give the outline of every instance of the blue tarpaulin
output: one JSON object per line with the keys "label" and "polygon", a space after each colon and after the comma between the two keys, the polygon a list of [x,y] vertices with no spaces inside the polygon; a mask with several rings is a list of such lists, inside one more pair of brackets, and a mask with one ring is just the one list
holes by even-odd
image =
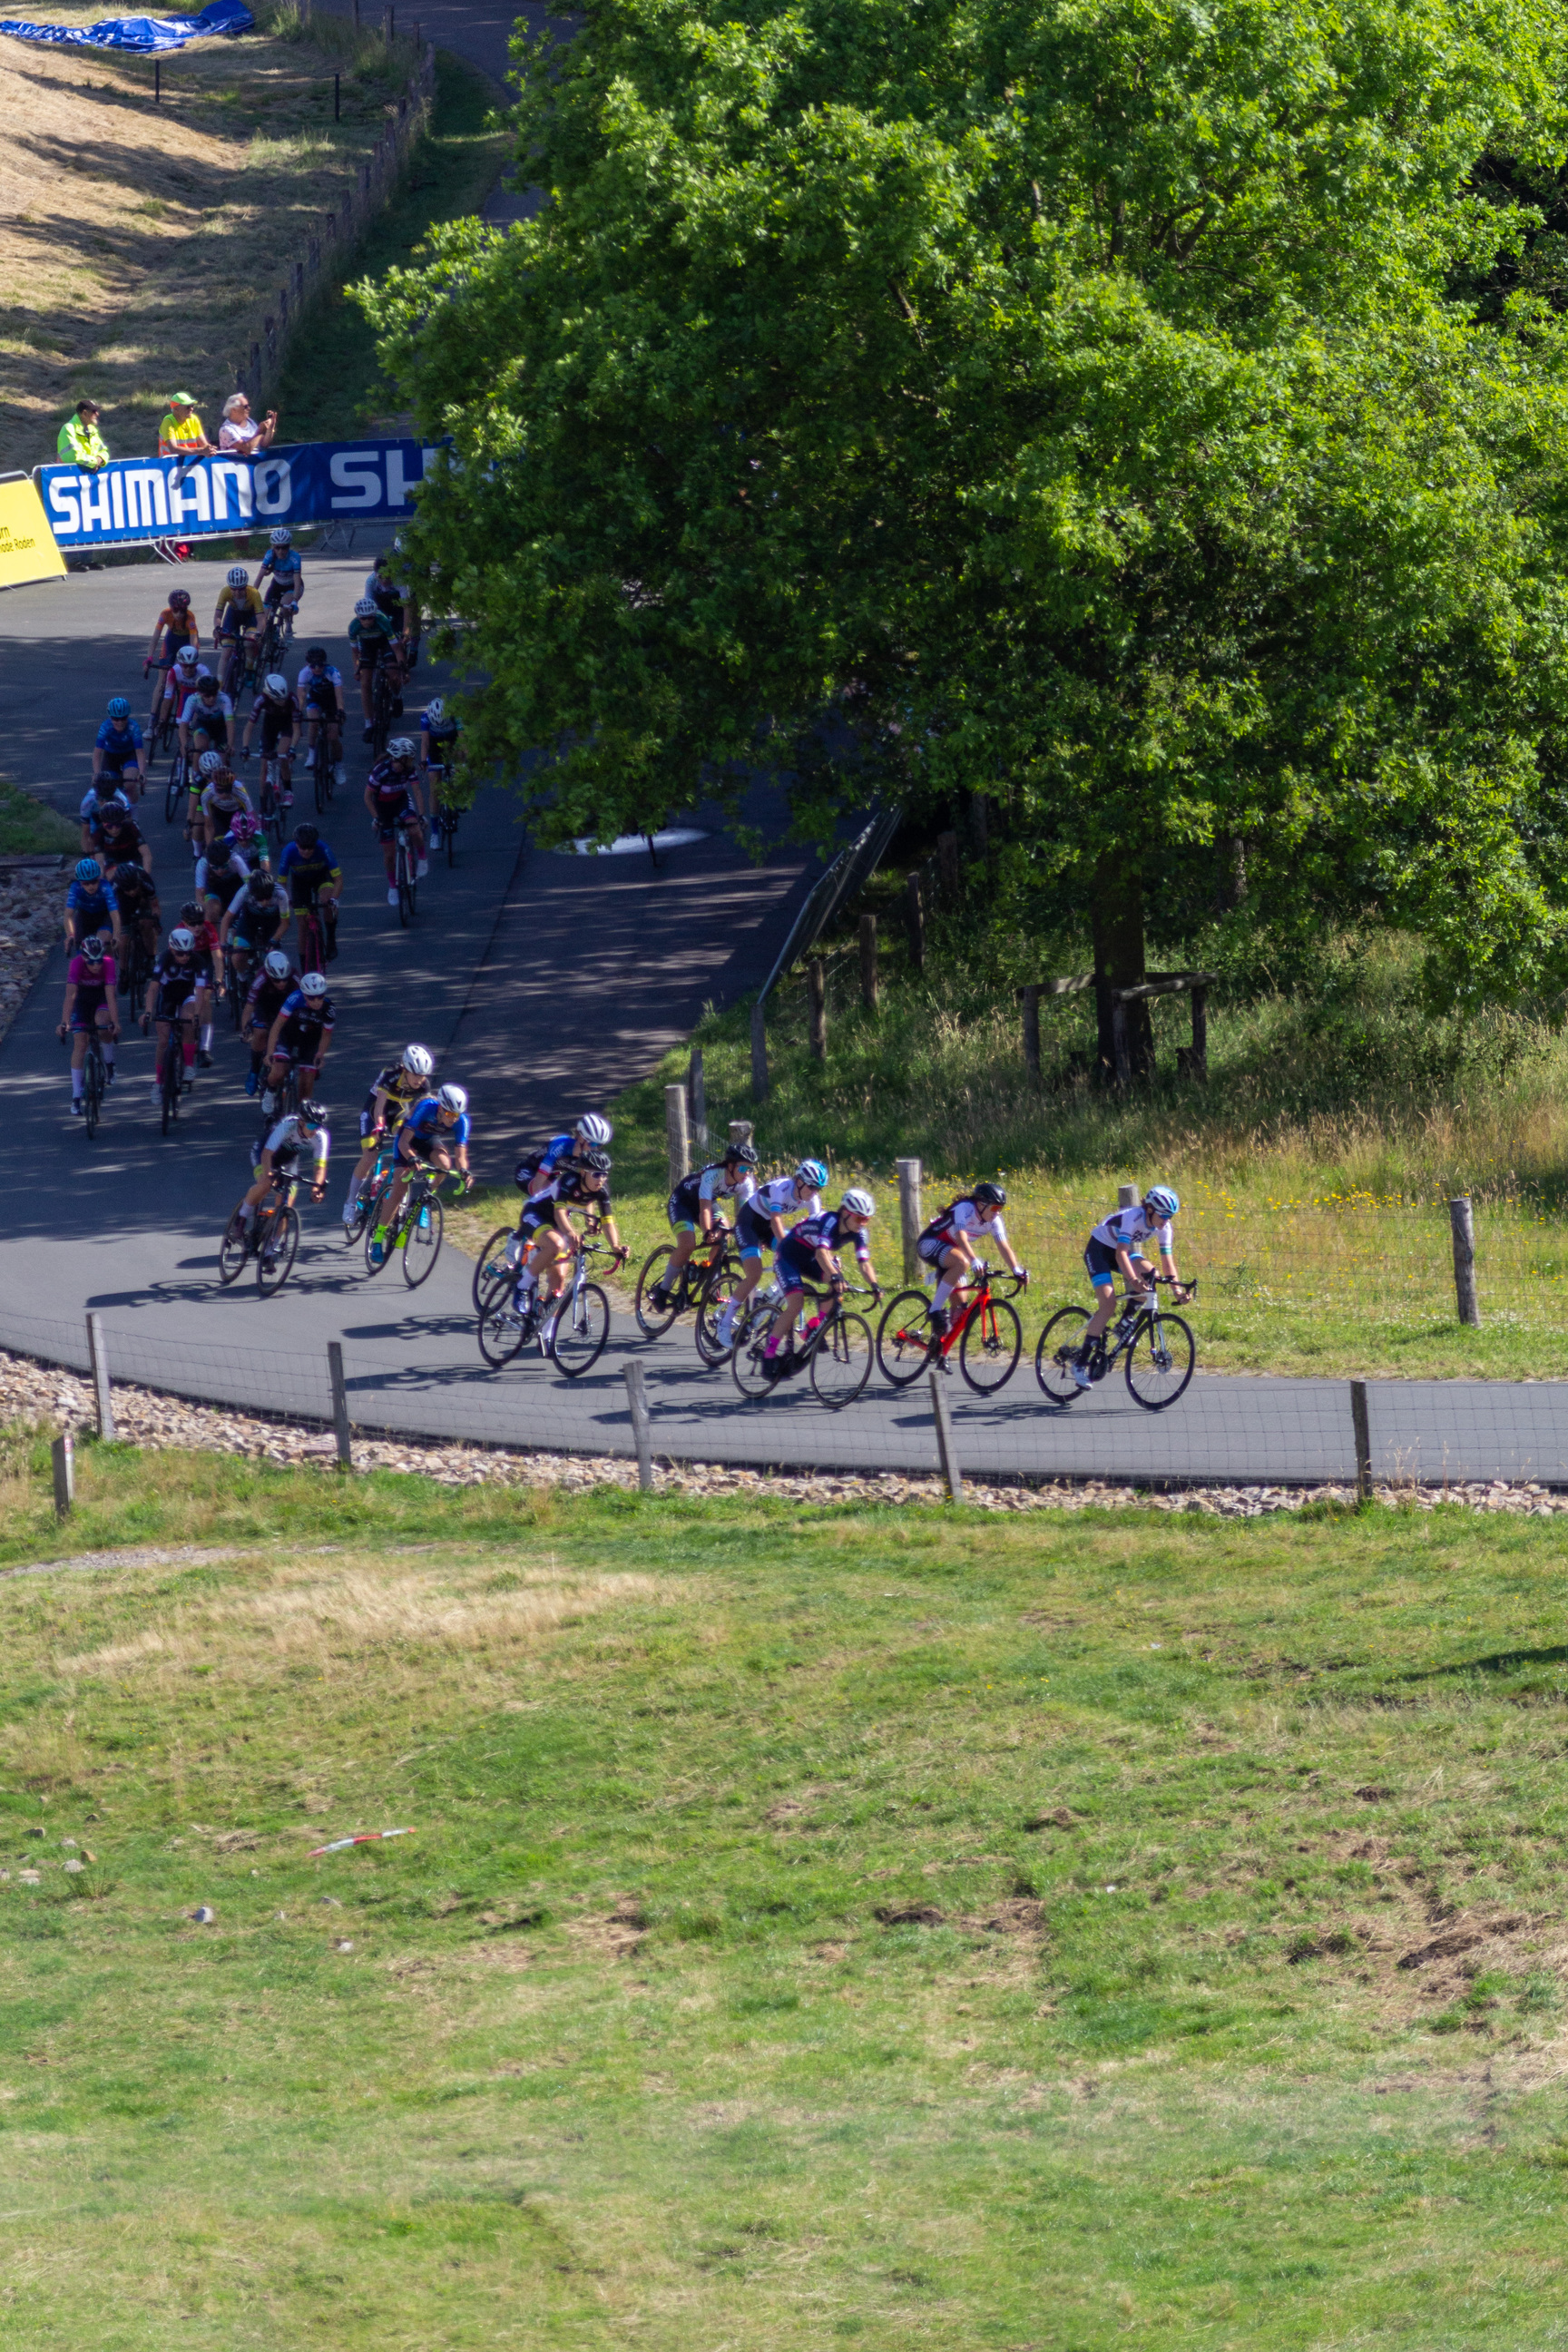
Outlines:
{"label": "blue tarpaulin", "polygon": [[104,19],[88,27],[39,24],[18,20],[0,20],[0,34],[37,42],[153,53],[182,48],[189,40],[205,36],[242,33],[255,28],[255,17],[242,0],[215,0],[198,15],[167,17],[141,16]]}

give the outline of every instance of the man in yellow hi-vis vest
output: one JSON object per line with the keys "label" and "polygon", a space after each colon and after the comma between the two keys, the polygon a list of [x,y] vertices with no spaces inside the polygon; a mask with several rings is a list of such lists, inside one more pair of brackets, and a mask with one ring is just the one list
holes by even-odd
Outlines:
{"label": "man in yellow hi-vis vest", "polygon": [[100,408],[96,403],[83,398],[60,429],[57,443],[57,460],[61,463],[74,465],[85,470],[99,471],[110,463],[110,453],[99,429]]}
{"label": "man in yellow hi-vis vest", "polygon": [[216,446],[207,439],[191,395],[187,393],[176,393],[170,396],[169,408],[159,424],[159,455],[188,460],[213,452]]}

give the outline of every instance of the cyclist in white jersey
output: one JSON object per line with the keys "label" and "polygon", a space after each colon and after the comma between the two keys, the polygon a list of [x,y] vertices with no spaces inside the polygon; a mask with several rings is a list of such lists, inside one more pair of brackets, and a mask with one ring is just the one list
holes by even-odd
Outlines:
{"label": "cyclist in white jersey", "polygon": [[785,1238],[786,1222],[816,1217],[822,1213],[821,1193],[829,1181],[826,1166],[815,1159],[805,1160],[792,1176],[784,1176],[760,1184],[742,1200],[736,1215],[735,1233],[743,1270],[739,1287],[721,1309],[716,1334],[721,1347],[730,1346],[736,1319],[761,1281],[764,1249],[775,1253]]}
{"label": "cyclist in white jersey", "polygon": [[1021,1266],[1006,1234],[1002,1214],[1006,1197],[1004,1188],[996,1182],[982,1181],[971,1192],[949,1203],[923,1228],[917,1244],[917,1256],[935,1268],[939,1276],[930,1318],[932,1334],[944,1334],[948,1327],[948,1300],[976,1265],[975,1244],[994,1242],[1008,1269],[1026,1284],[1027,1271]]}
{"label": "cyclist in white jersey", "polygon": [[1118,1210],[1093,1228],[1083,1258],[1097,1300],[1096,1310],[1089,1323],[1072,1367],[1075,1382],[1081,1390],[1090,1386],[1089,1362],[1094,1344],[1108,1328],[1113,1312],[1115,1278],[1120,1270],[1131,1295],[1144,1289],[1153,1268],[1142,1245],[1152,1238],[1159,1253],[1161,1275],[1175,1286],[1178,1299],[1184,1297],[1174,1260],[1172,1221],[1180,1211],[1179,1196],[1168,1186],[1153,1185],[1137,1206]]}

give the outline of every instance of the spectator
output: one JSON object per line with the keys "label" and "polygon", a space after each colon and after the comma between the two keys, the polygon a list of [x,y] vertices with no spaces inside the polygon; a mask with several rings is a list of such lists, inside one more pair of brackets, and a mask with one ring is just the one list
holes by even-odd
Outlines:
{"label": "spectator", "polygon": [[175,393],[170,396],[168,410],[159,423],[159,456],[187,459],[216,452],[216,445],[208,440],[191,395],[187,393]]}
{"label": "spectator", "polygon": [[276,411],[268,411],[264,420],[258,424],[250,415],[247,394],[237,391],[224,403],[224,421],[220,430],[220,446],[224,450],[246,457],[256,457],[271,445],[277,427]]}
{"label": "spectator", "polygon": [[110,453],[99,429],[100,406],[89,399],[82,399],[59,430],[57,445],[57,462],[74,465],[85,470],[100,470],[110,464]]}

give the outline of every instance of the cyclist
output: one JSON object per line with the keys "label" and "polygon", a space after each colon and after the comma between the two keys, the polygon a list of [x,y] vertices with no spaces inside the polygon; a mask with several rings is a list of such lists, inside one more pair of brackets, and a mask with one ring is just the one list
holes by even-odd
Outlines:
{"label": "cyclist", "polygon": [[97,1028],[105,1064],[105,1085],[112,1084],[119,1026],[118,969],[114,957],[106,953],[103,940],[94,932],[83,939],[79,951],[68,961],[62,1015],[57,1030],[60,1039],[72,1035],[71,1083],[73,1116],[82,1117],[87,1044],[89,1032]]}
{"label": "cyclist", "polygon": [[247,570],[237,563],[227,571],[225,586],[219,593],[214,616],[213,646],[221,655],[220,674],[226,690],[234,690],[237,656],[255,658],[265,616],[263,600],[259,591],[251,585]]}
{"label": "cyclist", "polygon": [[[300,1156],[308,1138],[312,1155],[311,1198],[318,1202],[324,1197],[331,1143],[324,1108],[313,1100],[307,1100],[264,1129],[252,1150],[253,1183],[243,1198],[239,1210],[247,1236],[253,1231],[258,1212],[270,1190],[284,1193],[299,1176]],[[262,1271],[272,1271],[272,1254],[268,1251],[262,1255]]]}
{"label": "cyclist", "polygon": [[185,838],[194,838],[203,785],[196,765],[209,751],[226,754],[234,708],[231,698],[222,690],[210,672],[204,670],[181,706],[178,726],[179,742],[189,790]]}
{"label": "cyclist", "polygon": [[210,901],[216,901],[213,915],[215,925],[249,876],[249,862],[237,854],[227,835],[220,835],[196,863],[194,879],[195,893],[205,912]]}
{"label": "cyclist", "polygon": [[198,1040],[197,1060],[203,1068],[213,1066],[214,1003],[219,959],[216,925],[206,899],[194,897],[180,907],[180,925],[192,934],[195,960],[200,973],[197,995]]}
{"label": "cyclist", "polygon": [[270,530],[268,549],[258,568],[258,585],[266,581],[263,602],[268,614],[277,613],[284,635],[291,635],[303,592],[302,560],[293,545],[289,527],[279,525]]}
{"label": "cyclist", "polygon": [[198,653],[201,640],[199,625],[192,611],[190,593],[183,588],[171,590],[166,605],[161,610],[152,637],[143,673],[156,672],[151,704],[150,724],[154,730],[159,723],[161,709],[169,693],[170,675],[182,646]]}
{"label": "cyclist", "polygon": [[369,1264],[377,1268],[384,1262],[387,1234],[400,1212],[409,1172],[415,1166],[430,1166],[445,1172],[458,1167],[465,1190],[472,1181],[468,1168],[468,1146],[471,1127],[468,1108],[468,1096],[462,1087],[449,1084],[411,1107],[399,1128],[395,1147],[395,1178],[389,1193],[382,1195],[382,1222],[374,1230]]}
{"label": "cyclist", "polygon": [[935,1268],[938,1277],[930,1320],[931,1333],[940,1336],[948,1330],[948,1299],[977,1263],[973,1244],[978,1240],[994,1242],[1009,1269],[1026,1284],[1026,1271],[1020,1265],[1005,1233],[1002,1213],[1007,1197],[1002,1185],[985,1181],[940,1211],[924,1227],[916,1244],[920,1261]]}
{"label": "cyclist", "polygon": [[241,1037],[250,1055],[250,1067],[244,1088],[247,1097],[254,1097],[259,1088],[267,1045],[274,1024],[296,983],[287,954],[276,948],[266,955],[261,968],[250,983],[241,1018]]}
{"label": "cyclist", "polygon": [[268,842],[258,817],[244,809],[231,818],[225,838],[235,855],[244,862],[247,871],[270,868],[270,853]]}
{"label": "cyclist", "polygon": [[[164,696],[167,705],[166,715],[172,723],[177,724],[188,696],[194,692],[201,678],[212,674],[201,661],[196,646],[188,643],[178,649],[168,672]],[[161,701],[160,713],[164,709]]]}
{"label": "cyclist", "polygon": [[85,856],[78,861],[67,892],[64,919],[67,953],[76,952],[85,937],[102,931],[105,917],[109,917],[117,958],[122,953],[122,936],[116,888],[105,879],[98,858]]}
{"label": "cyclist", "polygon": [[821,1195],[829,1180],[826,1166],[813,1158],[803,1160],[793,1175],[781,1177],[757,1186],[742,1202],[736,1214],[735,1234],[743,1270],[741,1286],[721,1309],[716,1334],[721,1347],[730,1345],[735,1321],[762,1280],[764,1250],[775,1253],[783,1245],[788,1220],[820,1215],[822,1209]]}
{"label": "cyclist", "polygon": [[457,717],[448,714],[444,698],[436,696],[428,702],[420,720],[420,757],[424,770],[434,778],[433,791],[439,800],[443,784],[449,781],[454,769],[460,730]]}
{"label": "cyclist", "polygon": [[372,709],[372,688],[375,670],[384,662],[390,664],[394,711],[401,711],[401,672],[397,658],[398,626],[368,594],[357,600],[348,633],[358,679],[364,723],[363,740],[368,743],[373,740]]}
{"label": "cyclist", "polygon": [[785,1294],[782,1307],[763,1350],[763,1363],[767,1378],[784,1376],[793,1361],[793,1331],[804,1302],[805,1279],[814,1275],[826,1281],[837,1297],[845,1287],[839,1255],[847,1248],[852,1249],[874,1290],[878,1284],[864,1230],[876,1213],[871,1194],[857,1187],[847,1190],[838,1206],[805,1220],[786,1233],[775,1263]]}
{"label": "cyclist", "polygon": [[346,772],[342,757],[342,732],[345,710],[342,675],[336,667],[329,664],[324,647],[310,647],[295,685],[300,719],[310,731],[306,764],[311,768],[324,755],[333,767],[335,782],[342,784]]}
{"label": "cyclist", "polygon": [[581,1161],[590,1149],[604,1150],[613,1139],[613,1125],[599,1114],[584,1114],[571,1130],[561,1131],[548,1139],[545,1144],[519,1160],[514,1170],[514,1180],[524,1196],[520,1206],[518,1227],[506,1246],[509,1264],[518,1265],[532,1235],[531,1229],[524,1230],[530,1200],[546,1192],[561,1167],[574,1158]]}
{"label": "cyclist", "polygon": [[524,1220],[530,1243],[514,1287],[512,1313],[521,1314],[529,1293],[537,1283],[544,1321],[540,1334],[542,1349],[548,1353],[572,1261],[581,1246],[581,1238],[572,1223],[573,1213],[581,1213],[605,1230],[616,1253],[616,1265],[623,1265],[630,1251],[620,1240],[613,1214],[608,1181],[612,1164],[609,1153],[591,1147],[580,1156],[563,1164],[546,1191],[525,1204]]}
{"label": "cyclist", "polygon": [[172,1035],[176,1026],[180,1029],[184,1090],[194,1087],[196,1048],[196,1026],[205,995],[205,968],[197,954],[195,938],[184,923],[171,929],[165,948],[156,960],[148,985],[140,1024],[144,1035],[156,1022],[157,1042],[152,1098],[154,1108],[161,1104],[165,1056],[174,1050]]}
{"label": "cyclist", "polygon": [[137,968],[133,950],[139,945],[149,964],[156,955],[161,929],[161,909],[156,887],[149,871],[138,861],[117,866],[112,879],[125,946],[126,982],[129,989]]}
{"label": "cyclist", "polygon": [[342,1213],[345,1226],[354,1224],[362,1188],[369,1179],[383,1136],[399,1126],[412,1106],[430,1093],[435,1057],[422,1045],[410,1043],[398,1060],[384,1066],[373,1082],[360,1114],[361,1155],[351,1176]]}
{"label": "cyclist", "polygon": [[399,896],[394,879],[396,835],[400,827],[407,833],[416,847],[418,878],[424,878],[428,870],[422,796],[416,766],[414,743],[410,738],[399,735],[389,742],[385,755],[372,765],[363,796],[382,847],[390,906],[396,907]]}
{"label": "cyclist", "polygon": [[132,719],[129,698],[118,694],[108,701],[106,719],[97,731],[92,757],[92,779],[95,785],[108,780],[112,789],[126,791],[131,801],[139,794],[145,782],[146,755],[141,729]]}
{"label": "cyclist", "polygon": [[296,826],[292,840],[284,846],[279,863],[279,877],[289,888],[291,907],[299,920],[299,945],[301,962],[306,951],[306,917],[319,907],[325,938],[325,961],[334,960],[337,903],[342,888],[342,872],[331,846],[321,838],[318,827],[308,820]]}
{"label": "cyclist", "polygon": [[248,984],[255,961],[273,948],[285,931],[290,914],[288,892],[268,870],[258,868],[250,873],[242,889],[231,897],[217,930],[219,946],[232,953],[238,975]]}
{"label": "cyclist", "polygon": [[291,769],[296,716],[293,696],[287,678],[279,672],[267,675],[248,717],[239,755],[242,761],[249,757],[253,735],[259,724],[263,761],[276,761],[278,769],[278,802],[285,809],[292,804]]}
{"label": "cyclist", "polygon": [[118,792],[99,803],[84,828],[91,853],[98,856],[109,879],[118,888],[123,869],[135,864],[151,873],[153,856],[122,792]]}
{"label": "cyclist", "polygon": [[199,757],[192,790],[192,842],[211,851],[228,829],[236,815],[254,814],[247,791],[235,777],[226,751],[209,751]]}
{"label": "cyclist", "polygon": [[733,1199],[738,1210],[756,1189],[752,1172],[758,1164],[758,1153],[749,1141],[730,1144],[723,1158],[687,1174],[670,1195],[667,1204],[667,1216],[678,1240],[661,1280],[653,1286],[649,1297],[659,1312],[668,1307],[696,1246],[699,1229],[704,1236],[728,1230],[715,1205],[721,1199]]}
{"label": "cyclist", "polygon": [[1098,1303],[1072,1363],[1073,1379],[1080,1391],[1090,1387],[1094,1349],[1110,1322],[1114,1307],[1115,1276],[1121,1271],[1130,1295],[1136,1296],[1146,1288],[1154,1270],[1141,1244],[1152,1238],[1160,1256],[1160,1272],[1174,1286],[1178,1301],[1184,1297],[1174,1261],[1172,1220],[1180,1213],[1180,1199],[1173,1188],[1158,1183],[1150,1187],[1139,1205],[1116,1211],[1093,1228],[1084,1253],[1084,1261]]}
{"label": "cyclist", "polygon": [[336,1017],[323,973],[307,971],[285,1000],[273,1023],[266,1048],[267,1072],[263,1108],[268,1110],[269,1095],[274,1105],[290,1064],[296,1067],[300,1100],[309,1098],[325,1059]]}

